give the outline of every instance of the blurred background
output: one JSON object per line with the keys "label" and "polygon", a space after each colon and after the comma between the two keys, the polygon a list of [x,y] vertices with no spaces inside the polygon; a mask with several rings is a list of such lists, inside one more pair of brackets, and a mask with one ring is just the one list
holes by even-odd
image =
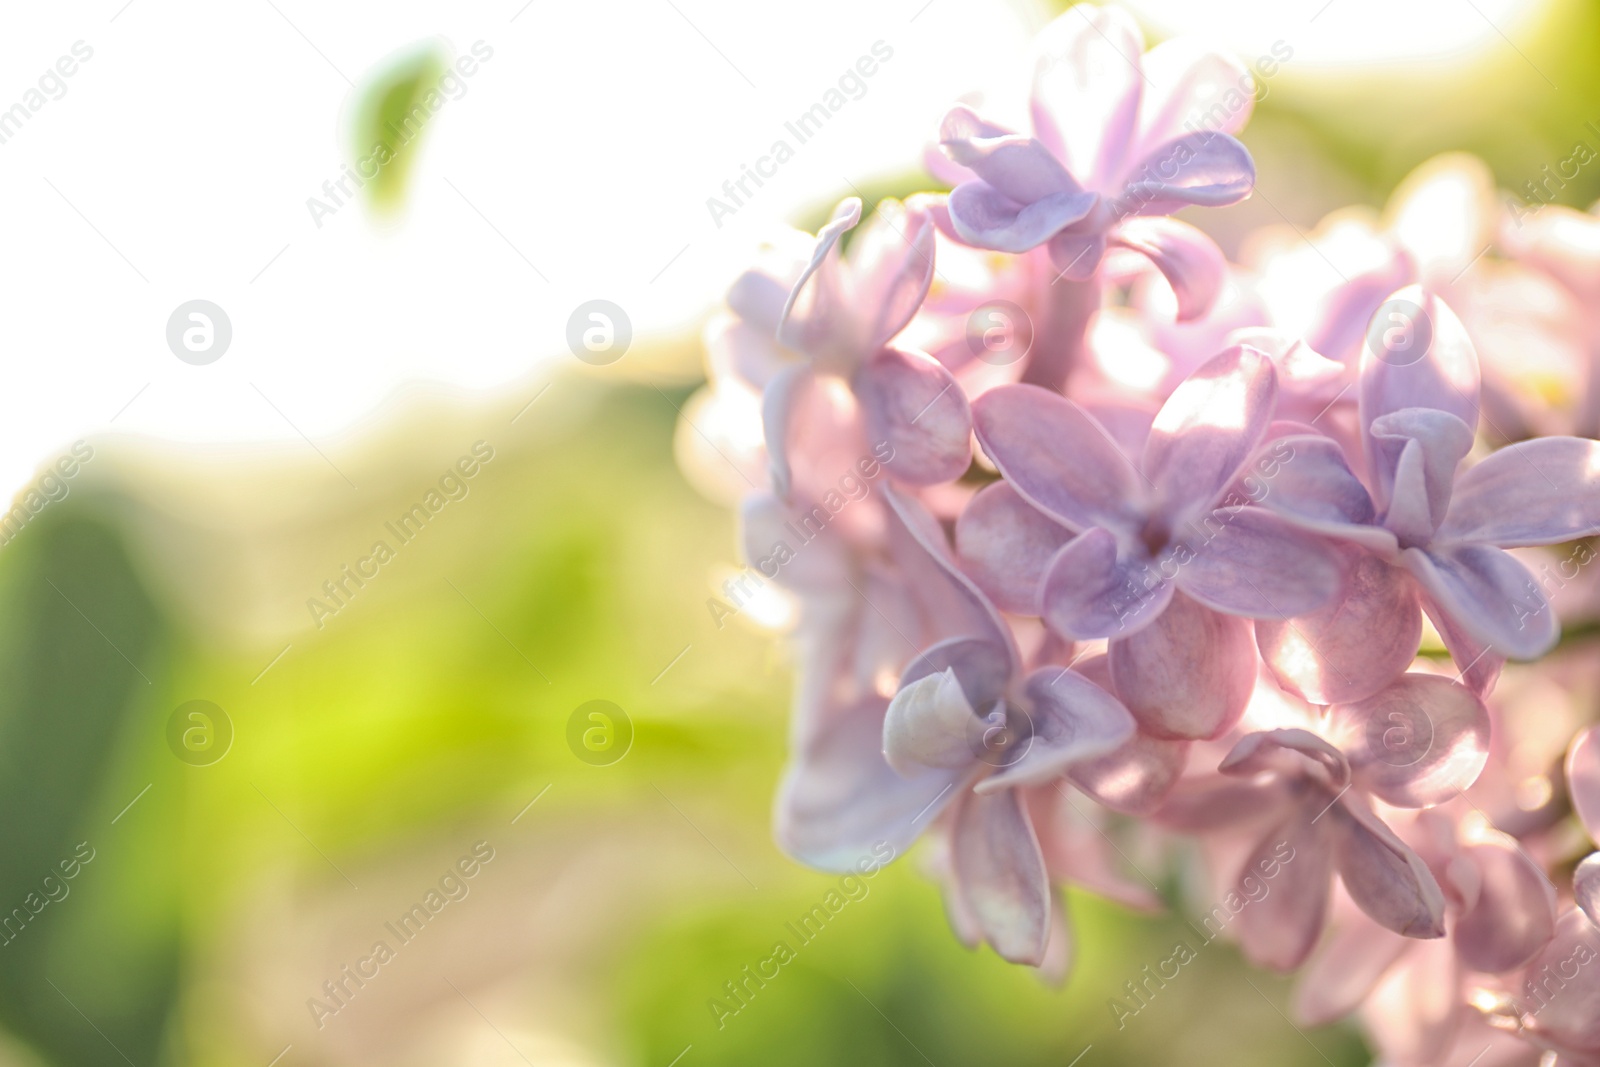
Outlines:
{"label": "blurred background", "polygon": [[[737,567],[731,512],[689,486],[673,457],[682,411],[703,379],[698,331],[763,236],[782,223],[813,229],[842,195],[901,195],[933,186],[918,163],[948,103],[967,90],[1017,96],[1026,39],[1064,6],[1014,0],[496,2],[315,5],[299,0],[98,0],[0,13],[0,185],[10,206],[0,267],[0,480],[12,497],[0,544],[0,1065],[499,1065],[924,1064],[1367,1063],[1354,1029],[1297,1032],[1280,1013],[1288,984],[1248,971],[1218,942],[1122,1026],[1108,1004],[1189,929],[1082,895],[1072,900],[1079,956],[1064,989],[957,944],[915,856],[878,874],[765,986],[744,977],[838,881],[797,867],[771,844],[768,813],[784,754],[789,688],[780,603],[719,620],[706,604]],[[1250,63],[1288,48],[1244,134],[1261,174],[1255,199],[1199,219],[1230,252],[1257,226],[1288,223],[1307,231],[1336,207],[1381,207],[1411,169],[1444,150],[1478,153],[1510,194],[1600,138],[1600,4],[1570,0],[1148,0],[1132,4],[1151,39],[1200,31]],[[863,90],[731,215],[707,206],[877,42],[893,52]],[[606,357],[577,358],[567,338],[596,299],[615,309]],[[1584,208],[1600,196],[1600,164],[1556,188],[1556,201]]]}

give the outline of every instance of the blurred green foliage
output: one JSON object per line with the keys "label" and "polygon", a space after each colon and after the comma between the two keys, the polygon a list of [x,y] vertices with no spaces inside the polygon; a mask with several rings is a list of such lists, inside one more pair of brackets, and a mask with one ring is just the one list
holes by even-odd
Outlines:
{"label": "blurred green foliage", "polygon": [[[158,697],[165,691],[166,621],[139,581],[115,530],[74,508],[48,512],[0,557],[0,713],[0,897],[7,921],[0,953],[0,1014],[7,1026],[59,1064],[156,1062],[177,992],[179,903],[170,807],[150,802],[120,811],[153,782],[134,767],[159,741],[165,723]],[[151,771],[169,791],[176,774],[164,764]]]}
{"label": "blurred green foliage", "polygon": [[[393,211],[403,204],[410,169],[418,152],[427,123],[438,106],[440,77],[445,73],[447,58],[438,42],[430,39],[415,46],[412,50],[388,63],[360,92],[351,134],[352,164],[365,181],[370,202],[379,210]],[[375,170],[375,175],[367,178],[368,170]]]}
{"label": "blurred green foliage", "polygon": [[[1160,1061],[1181,1031],[1190,1062],[1226,1062],[1243,1033],[1275,1064],[1324,1062],[1246,986],[1233,949],[1214,946],[1122,1033],[1106,1004],[1145,963],[1163,959],[1185,927],[1076,894],[1077,966],[1065,991],[955,941],[915,857],[888,866],[738,1014],[718,1021],[709,1004],[774,944],[838,879],[800,869],[771,845],[768,812],[785,751],[788,681],[768,637],[731,623],[718,631],[705,607],[713,564],[731,557],[732,517],[694,495],[676,473],[669,445],[680,397],[641,387],[579,398],[583,383],[560,382],[584,416],[534,441],[503,436],[458,514],[442,514],[388,569],[321,630],[306,627],[277,662],[278,645],[237,648],[144,593],[117,520],[138,505],[81,494],[59,504],[0,557],[0,655],[15,683],[4,696],[6,899],[18,899],[81,839],[99,850],[63,900],[0,954],[6,1026],[51,1065],[264,1065],[289,1044],[283,1064],[438,1063],[409,994],[454,982],[483,1016],[447,999],[437,1010],[462,1034],[455,1062],[476,1062],[474,1036],[500,1046],[485,1018],[532,1062],[666,1065],[691,1045],[689,1064],[1064,1064],[1092,1043],[1094,1064]],[[447,909],[427,949],[409,949],[321,1031],[311,1027],[305,1001],[412,899],[440,864],[481,836],[499,851],[466,902]],[[633,750],[611,767],[586,766],[565,747],[566,716],[596,697],[622,705],[636,728]],[[235,743],[220,763],[190,767],[166,749],[166,718],[179,703],[212,699],[233,718]],[[529,1022],[483,1006],[498,982],[553,982],[580,1006],[552,1023],[532,994],[508,998]],[[542,1060],[529,1036],[555,1026],[588,1053]],[[474,981],[473,963],[505,940],[523,946],[497,978]],[[583,887],[524,940],[516,933],[566,879]],[[1344,1031],[1312,1036],[1340,1064],[1362,1062],[1360,1042]],[[326,565],[307,561],[299,582],[314,593]],[[230,552],[225,528],[197,552]],[[399,1045],[366,1036],[376,1017]],[[409,475],[420,486],[436,476],[431,460]]]}

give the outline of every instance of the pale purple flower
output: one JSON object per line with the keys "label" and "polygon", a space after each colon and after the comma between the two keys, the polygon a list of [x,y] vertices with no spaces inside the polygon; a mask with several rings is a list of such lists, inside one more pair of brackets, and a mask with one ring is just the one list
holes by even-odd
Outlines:
{"label": "pale purple flower", "polygon": [[1555,936],[1558,912],[1555,892],[1541,870],[1529,861],[1518,842],[1507,834],[1476,827],[1463,833],[1460,821],[1444,809],[1433,809],[1398,828],[1412,842],[1443,889],[1449,938],[1421,942],[1396,935],[1355,909],[1346,909],[1303,972],[1293,1001],[1297,1022],[1309,1026],[1325,1025],[1358,1010],[1373,1041],[1387,1060],[1399,1064],[1448,1062],[1448,1052],[1466,1032],[1480,1037],[1474,1052],[1481,1052],[1488,1042],[1471,1027],[1476,1014],[1469,1003],[1469,974],[1504,974],[1525,967]]}
{"label": "pale purple flower", "polygon": [[[975,429],[982,446],[1016,495],[994,491],[973,501],[986,510],[981,521],[968,522],[961,549],[981,573],[1008,574],[1003,602],[1041,615],[1055,631],[1071,639],[1110,638],[1110,668],[1118,691],[1149,734],[1170,738],[1217,737],[1236,721],[1254,686],[1256,653],[1247,618],[1290,618],[1319,608],[1341,588],[1341,565],[1333,546],[1250,504],[1250,496],[1230,492],[1269,429],[1277,388],[1272,362],[1254,349],[1239,347],[1213,358],[1179,387],[1156,416],[1137,465],[1121,450],[1105,427],[1074,401],[1025,384],[996,388],[974,404]],[[1036,582],[1033,604],[1025,602],[1028,581]]]}
{"label": "pale purple flower", "polygon": [[[1285,842],[1294,852],[1272,894],[1237,917],[1237,932],[1247,958],[1261,965],[1286,972],[1299,966],[1316,946],[1326,922],[1332,873],[1336,870],[1345,889],[1364,913],[1384,928],[1414,939],[1444,936],[1445,896],[1424,861],[1374,814],[1369,797],[1398,808],[1419,808],[1441,803],[1472,784],[1486,763],[1489,713],[1467,688],[1442,677],[1409,673],[1366,701],[1333,706],[1320,722],[1320,733],[1297,727],[1253,732],[1242,737],[1218,766],[1219,776],[1173,793],[1160,817],[1183,828],[1203,828],[1243,823],[1262,828],[1244,870]],[[1394,714],[1407,724],[1426,723],[1428,734],[1410,733],[1410,746],[1397,752],[1382,746]]]}
{"label": "pale purple flower", "polygon": [[1020,134],[982,118],[965,105],[951,110],[941,126],[941,143],[950,159],[973,175],[950,193],[949,218],[958,237],[975,246],[1018,254],[1043,245],[1065,277],[1078,281],[1093,276],[1109,243],[1126,247],[1149,257],[1171,281],[1184,319],[1203,313],[1215,299],[1223,262],[1213,242],[1194,228],[1166,217],[1186,206],[1224,206],[1246,198],[1254,185],[1254,166],[1246,149],[1232,135],[1248,120],[1252,95],[1236,90],[1214,125],[1196,121],[1217,108],[1217,86],[1248,85],[1248,75],[1233,61],[1175,40],[1145,55],[1138,25],[1122,10],[1081,5],[1059,16],[1043,34],[1031,103],[1034,137]]}
{"label": "pale purple flower", "polygon": [[[955,190],[884,203],[843,254],[862,204],[848,198],[816,237],[794,234],[736,282],[707,337],[714,398],[747,428],[760,393],[761,433],[700,435],[741,485],[746,581],[778,582],[798,604],[791,751],[775,809],[775,837],[799,861],[837,872],[923,848],[956,935],[1060,982],[1072,964],[1072,927],[1058,887],[1069,883],[1143,910],[1162,902],[1123,869],[1131,856],[1202,861],[1210,877],[1274,867],[1270,891],[1229,917],[1247,959],[1277,971],[1305,968],[1293,1009],[1303,1025],[1354,1016],[1391,1067],[1600,1067],[1600,852],[1571,864],[1600,832],[1600,746],[1593,655],[1511,671],[1491,710],[1485,703],[1506,659],[1535,659],[1558,641],[1557,614],[1521,550],[1600,535],[1600,441],[1530,434],[1592,418],[1600,375],[1592,270],[1600,244],[1592,218],[1552,208],[1526,231],[1498,235],[1507,258],[1483,257],[1494,213],[1486,168],[1458,156],[1429,163],[1403,184],[1382,227],[1358,211],[1330,215],[1308,241],[1297,230],[1257,236],[1241,268],[1171,212],[1249,196],[1255,167],[1236,139],[1252,103],[1243,67],[1179,41],[1149,52],[1125,13],[1078,5],[1046,30],[1033,86],[1031,137],[958,107],[946,115],[930,170]],[[1000,355],[973,342],[988,306],[1020,309],[1030,342]],[[1585,616],[1590,545],[1580,545],[1558,567],[1567,622]],[[1429,616],[1461,673],[1416,657]],[[1001,478],[972,464],[973,435]],[[771,488],[745,468],[764,452]],[[1550,398],[1543,374],[1577,386]]]}
{"label": "pale purple flower", "polygon": [[904,482],[921,485],[951,480],[964,472],[970,460],[970,415],[965,395],[942,365],[927,355],[890,344],[908,324],[925,298],[934,273],[934,228],[924,205],[883,200],[872,223],[855,238],[848,257],[841,255],[840,239],[861,220],[861,200],[853,197],[843,201],[817,237],[810,260],[787,299],[776,340],[807,360],[778,373],[766,387],[764,420],[775,489],[786,496],[790,479],[791,422],[797,395],[813,387],[819,377],[833,377],[847,381],[859,403],[868,438],[892,445],[891,473]]}
{"label": "pale purple flower", "polygon": [[[982,638],[1009,650],[1010,634],[941,548],[943,536],[922,509],[885,489],[873,501],[884,530],[878,538],[843,555],[828,553],[805,561],[804,578],[821,610],[818,627],[806,630],[806,651],[816,659],[803,664],[802,685],[807,701],[797,709],[791,759],[778,799],[777,836],[785,849],[808,864],[827,870],[846,870],[881,839],[901,854],[952,799],[959,775],[939,768],[908,778],[896,773],[884,757],[885,718],[904,666],[925,650],[951,638]],[[747,511],[748,554],[769,554],[768,541],[785,536],[769,510],[758,533]],[[801,548],[794,559],[798,563],[819,543]]]}
{"label": "pale purple flower", "polygon": [[1522,1036],[1539,1047],[1556,1052],[1555,1067],[1594,1067],[1600,1063],[1600,929],[1575,908],[1561,915],[1555,937],[1527,966],[1517,982],[1513,982],[1510,995],[1521,1013],[1517,1020],[1523,1024]]}
{"label": "pale purple flower", "polygon": [[883,752],[891,768],[911,782],[941,775],[950,787],[928,814],[950,806],[950,864],[954,893],[984,939],[1007,959],[1036,965],[1043,961],[1050,928],[1051,900],[1044,858],[1027,812],[1023,788],[1053,783],[1075,764],[1111,753],[1134,736],[1134,719],[1117,699],[1073,670],[1047,665],[1025,674],[1008,629],[979,591],[958,570],[936,525],[910,502],[896,501],[895,508],[927,558],[943,575],[943,584],[967,617],[968,633],[941,641],[918,655],[905,670],[884,722]]}
{"label": "pale purple flower", "polygon": [[1528,659],[1547,653],[1557,641],[1559,625],[1532,573],[1503,549],[1565,542],[1600,532],[1600,442],[1568,437],[1541,438],[1505,447],[1458,475],[1458,468],[1473,446],[1479,415],[1479,371],[1473,347],[1458,319],[1442,301],[1413,286],[1394,296],[1418,309],[1410,332],[1385,334],[1393,342],[1363,353],[1359,405],[1368,483],[1355,476],[1335,441],[1306,433],[1281,439],[1295,452],[1262,505],[1308,530],[1347,540],[1376,558],[1382,566],[1361,568],[1340,602],[1319,616],[1294,622],[1305,643],[1291,642],[1267,657],[1281,679],[1314,700],[1322,690],[1338,690],[1342,697],[1380,687],[1409,661],[1418,622],[1414,598],[1420,599],[1470,686],[1486,692],[1505,657]]}
{"label": "pale purple flower", "polygon": [[[1580,733],[1573,741],[1565,763],[1568,791],[1574,809],[1592,841],[1600,845],[1600,725]],[[1579,865],[1574,874],[1574,893],[1578,906],[1596,925],[1600,927],[1600,851],[1587,856]]]}

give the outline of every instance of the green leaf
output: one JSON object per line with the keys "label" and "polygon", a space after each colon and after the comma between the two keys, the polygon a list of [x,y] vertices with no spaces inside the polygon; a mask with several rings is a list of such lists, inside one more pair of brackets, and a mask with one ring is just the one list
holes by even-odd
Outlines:
{"label": "green leaf", "polygon": [[[0,919],[0,993],[0,1020],[54,1064],[89,1065],[157,1062],[177,988],[177,897],[161,838],[172,839],[171,827],[129,817],[110,822],[141,786],[130,786],[123,755],[151,721],[159,721],[166,627],[113,529],[82,516],[76,502],[54,505],[0,552],[0,724]],[[154,862],[156,878],[127,875]]]}
{"label": "green leaf", "polygon": [[364,181],[371,203],[380,210],[395,210],[404,202],[408,177],[427,126],[444,99],[438,86],[446,67],[446,57],[437,41],[429,39],[383,68],[363,92],[352,131],[353,168]]}

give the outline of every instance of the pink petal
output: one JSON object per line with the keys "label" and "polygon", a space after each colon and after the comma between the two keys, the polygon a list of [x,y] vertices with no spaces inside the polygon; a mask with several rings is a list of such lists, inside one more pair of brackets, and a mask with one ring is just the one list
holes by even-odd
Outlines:
{"label": "pink petal", "polygon": [[1362,345],[1374,314],[1392,293],[1410,283],[1417,276],[1416,268],[1409,255],[1395,248],[1386,259],[1370,270],[1353,275],[1348,282],[1342,283],[1324,298],[1313,320],[1305,329],[1304,339],[1313,349],[1350,366],[1357,366]]}
{"label": "pink petal", "polygon": [[904,778],[914,778],[930,769],[953,771],[967,769],[975,763],[974,738],[981,738],[983,726],[975,710],[963,694],[961,683],[952,668],[939,673],[926,675],[902,687],[891,701],[884,721],[883,752],[889,766]]}
{"label": "pink petal", "polygon": [[1135,468],[1096,419],[1073,401],[1038,386],[1012,385],[991,389],[972,404],[974,427],[983,449],[1010,483],[1029,501],[1075,530],[1104,525],[1114,529],[1137,528],[1140,513],[1135,505],[1142,497]]}
{"label": "pink petal", "polygon": [[1361,914],[1353,912],[1338,920],[1330,936],[1323,944],[1300,977],[1295,990],[1293,1015],[1299,1025],[1315,1027],[1331,1024],[1344,1018],[1360,1007],[1386,972],[1413,943],[1374,923]]}
{"label": "pink petal", "polygon": [[1160,825],[1188,833],[1201,833],[1251,822],[1263,815],[1296,802],[1296,798],[1284,782],[1272,779],[1266,784],[1254,781],[1243,781],[1220,775],[1213,775],[1200,778],[1181,778],[1153,817]]}
{"label": "pink petal", "polygon": [[[1600,981],[1595,972],[1600,955],[1600,930],[1579,911],[1573,908],[1560,916],[1555,937],[1524,970],[1522,980],[1513,983],[1526,1006],[1528,1023],[1533,1036],[1576,1050],[1600,1053]],[[1585,1061],[1574,1057],[1575,1065]]]}
{"label": "pink petal", "polygon": [[763,430],[771,469],[770,475],[774,490],[780,498],[788,498],[791,492],[793,476],[789,455],[789,442],[794,433],[793,426],[802,394],[810,390],[814,381],[813,371],[808,364],[799,363],[781,370],[766,387],[762,399]]}
{"label": "pink petal", "polygon": [[1457,480],[1450,507],[1439,533],[1441,540],[1478,542],[1508,547],[1559,543],[1600,533],[1600,442],[1572,437],[1546,437],[1504,447],[1470,469]]}
{"label": "pink petal", "polygon": [[921,504],[886,485],[881,491],[889,506],[888,532],[892,554],[925,615],[944,636],[981,638],[1004,650],[1013,666],[1020,661],[1011,632],[987,599],[954,562],[941,527]]}
{"label": "pink petal", "polygon": [[1011,962],[1038,965],[1043,961],[1049,931],[1051,903],[1048,881],[1040,848],[1018,791],[1009,789],[985,796],[965,794],[957,811],[953,830],[952,865],[964,898],[984,936],[1000,956]]}
{"label": "pink petal", "polygon": [[[1454,1037],[1464,1011],[1461,969],[1449,942],[1413,944],[1379,984],[1363,1010],[1362,1017],[1387,1063],[1437,1064]],[[1485,1051],[1484,1042],[1479,1042],[1478,1055]]]}
{"label": "pink petal", "polygon": [[1026,680],[1023,693],[1034,731],[1022,755],[975,787],[978,793],[987,793],[1008,785],[1044,785],[1062,776],[1071,767],[1107,754],[1131,740],[1136,726],[1128,710],[1115,697],[1075,672],[1050,666],[1031,673]]}
{"label": "pink petal", "polygon": [[1172,38],[1154,47],[1142,59],[1148,87],[1142,106],[1139,136],[1140,156],[1186,132],[1198,130],[1236,135],[1248,122],[1256,97],[1256,86],[1250,73],[1232,57],[1216,52],[1189,38]]}
{"label": "pink petal", "polygon": [[1404,808],[1429,807],[1455,798],[1475,782],[1487,763],[1491,720],[1482,702],[1465,686],[1439,675],[1407,673],[1380,692],[1361,701],[1336,705],[1330,710],[1330,726],[1351,763],[1355,784],[1391,805]]}
{"label": "pink petal", "polygon": [[891,770],[881,751],[886,702],[875,699],[845,710],[828,730],[817,733],[812,743],[796,752],[780,787],[776,808],[775,835],[782,849],[798,860],[818,869],[847,873],[886,844],[897,857],[957,794],[958,772],[930,771],[908,781]]}
{"label": "pink petal", "polygon": [[1152,622],[1165,609],[1173,597],[1174,583],[1163,578],[1156,568],[1143,561],[1119,558],[1114,534],[1094,526],[1060,548],[1046,572],[1040,591],[1042,617],[1053,631],[1073,640],[1087,640],[1118,635],[1131,635]]}
{"label": "pink petal", "polygon": [[1573,807],[1592,840],[1600,842],[1600,726],[1592,726],[1578,734],[1571,743],[1565,762],[1567,788]]}
{"label": "pink petal", "polygon": [[1313,770],[1319,783],[1333,791],[1341,791],[1351,778],[1350,766],[1342,752],[1321,737],[1301,728],[1286,728],[1251,733],[1240,739],[1218,766],[1219,773],[1241,777],[1251,777],[1270,772],[1292,780],[1304,777]]}
{"label": "pink petal", "polygon": [[819,377],[804,361],[795,362],[770,383],[763,398],[764,429],[773,470],[774,491],[787,502],[807,510],[831,493],[840,498],[830,503],[831,519],[823,524],[856,531],[877,528],[876,508],[846,508],[840,491],[842,479],[869,464],[876,476],[876,462],[869,449],[858,400],[847,390]]}
{"label": "pink petal", "polygon": [[1414,284],[1393,294],[1373,319],[1361,357],[1360,416],[1363,428],[1370,427],[1375,418],[1407,408],[1429,408],[1453,414],[1474,431],[1477,425],[1480,374],[1475,350],[1460,321],[1443,301]]}
{"label": "pink petal", "polygon": [[1456,921],[1452,936],[1458,957],[1467,968],[1490,973],[1504,973],[1527,963],[1554,938],[1557,915],[1556,893],[1547,876],[1526,857],[1512,837],[1495,832],[1485,840],[1467,846],[1465,853],[1481,874],[1481,888],[1474,906]]}
{"label": "pink petal", "polygon": [[760,270],[748,270],[737,278],[726,295],[726,303],[738,320],[769,342],[774,341],[793,286],[790,278],[780,278]]}
{"label": "pink petal", "polygon": [[861,353],[852,350],[858,346],[851,298],[845,294],[840,259],[840,240],[843,234],[856,226],[860,219],[862,206],[859,198],[851,197],[841,201],[829,222],[818,234],[812,257],[795,285],[784,308],[777,336],[783,346],[822,360],[834,372],[848,372],[851,360]]}
{"label": "pink petal", "polygon": [[1084,218],[1095,206],[1098,197],[1091,193],[1054,193],[1040,199],[1028,202],[1014,200],[983,182],[969,182],[953,189],[947,204],[951,223],[962,242],[976,247],[1015,253],[1025,252],[1049,241],[1067,226]]}
{"label": "pink petal", "polygon": [[[1325,356],[1307,344],[1298,336],[1275,327],[1255,326],[1236,329],[1227,336],[1231,342],[1256,348],[1269,356],[1277,366],[1281,393],[1286,397],[1305,398],[1308,402],[1314,397],[1323,405],[1331,405],[1341,399],[1339,383],[1346,377],[1347,368],[1343,363]],[[1276,423],[1271,436],[1317,434],[1313,426],[1303,423],[1283,423],[1281,431]]]}
{"label": "pink petal", "polygon": [[707,353],[708,375],[712,380],[729,377],[739,380],[758,391],[762,390],[784,369],[795,365],[796,360],[777,345],[775,337],[748,321],[726,314],[713,317],[704,334],[704,345]]}
{"label": "pink petal", "polygon": [[1128,183],[1118,197],[1119,208],[1126,213],[1140,215],[1167,215],[1190,206],[1227,206],[1246,199],[1253,189],[1256,175],[1253,160],[1244,145],[1232,137],[1222,133],[1194,133],[1177,138],[1150,151],[1133,169]]}
{"label": "pink petal", "polygon": [[1059,988],[1064,985],[1071,971],[1075,956],[1075,945],[1069,913],[1058,898],[1052,896],[1051,923],[1044,958],[1038,966],[1037,973],[1041,981],[1051,988]]}
{"label": "pink petal", "polygon": [[950,188],[975,179],[976,175],[968,169],[954,162],[941,145],[930,144],[924,148],[921,158],[923,168],[933,179],[935,185]]}
{"label": "pink petal", "polygon": [[1321,937],[1326,920],[1331,879],[1331,827],[1325,822],[1313,822],[1316,813],[1299,806],[1288,818],[1266,834],[1246,861],[1242,878],[1275,869],[1275,877],[1263,883],[1269,890],[1257,899],[1243,898],[1231,924],[1246,958],[1257,966],[1281,972],[1291,971],[1304,962]]}
{"label": "pink petal", "polygon": [[1424,611],[1441,637],[1459,673],[1458,679],[1479,696],[1484,697],[1492,691],[1506,659],[1473,636],[1424,591],[1421,600]]}
{"label": "pink petal", "polygon": [[925,200],[913,199],[904,203],[891,199],[880,200],[874,215],[853,241],[849,254],[850,300],[864,323],[871,323],[863,337],[863,351],[871,352],[889,343],[907,325],[923,303],[935,274],[935,228]]}
{"label": "pink petal", "polygon": [[1058,274],[1054,281],[1085,281],[1094,276],[1104,256],[1108,241],[1107,236],[1100,228],[1086,223],[1079,227],[1068,228],[1051,238],[1047,246],[1050,259]]}
{"label": "pink petal", "polygon": [[929,841],[923,853],[924,870],[940,883],[946,917],[953,933],[962,946],[970,951],[982,945],[983,936],[976,919],[964,896],[953,868],[953,859],[948,835],[938,835]]}
{"label": "pink petal", "polygon": [[1378,513],[1366,488],[1351,470],[1337,442],[1319,435],[1296,434],[1275,439],[1259,450],[1251,466],[1255,473],[1244,480],[1248,489],[1251,477],[1257,477],[1263,486],[1260,505],[1307,529],[1354,542],[1382,555],[1399,551],[1395,536],[1375,525]]}
{"label": "pink petal", "polygon": [[1199,230],[1178,220],[1164,217],[1129,218],[1116,228],[1110,238],[1111,243],[1132,249],[1149,258],[1171,285],[1177,302],[1179,321],[1189,321],[1206,316],[1215,304],[1226,277],[1227,265],[1222,252],[1210,238]]}
{"label": "pink petal", "polygon": [[1026,615],[1040,614],[1040,587],[1052,556],[1073,536],[1065,527],[1026,501],[1011,484],[1003,481],[990,484],[975,495],[956,521],[955,539],[958,556],[980,588],[1004,611]]}
{"label": "pink petal", "polygon": [[1008,130],[984,119],[966,105],[958,105],[945,115],[940,128],[940,144],[952,161],[968,169],[996,192],[1014,203],[1031,204],[1059,194],[1081,195],[1084,189],[1041,141]]}
{"label": "pink petal", "polygon": [[1156,488],[1161,507],[1170,524],[1176,525],[1194,511],[1205,511],[1230,484],[1258,446],[1271,423],[1276,396],[1276,374],[1271,360],[1257,350],[1236,346],[1206,362],[1175,389],[1155,418],[1141,463],[1144,474]]}
{"label": "pink petal", "polygon": [[1339,873],[1349,895],[1366,914],[1381,925],[1407,937],[1426,939],[1444,936],[1444,894],[1424,862],[1352,794],[1331,806],[1326,816],[1340,828],[1336,838],[1336,860]]}
{"label": "pink petal", "polygon": [[745,498],[740,511],[740,538],[746,563],[762,571],[763,577],[777,579],[782,585],[795,590],[830,591],[836,589],[850,571],[849,548],[837,535],[826,529],[801,552],[791,552],[787,563],[778,569],[770,561],[764,569],[761,563],[782,557],[775,548],[794,539],[788,528],[800,513],[768,494],[755,494]]}
{"label": "pink petal", "polygon": [[975,710],[987,711],[994,702],[1004,698],[1010,682],[1012,667],[1005,650],[989,641],[970,637],[957,637],[938,642],[915,657],[902,673],[899,685],[902,689],[926,677],[953,670],[970,711]]}
{"label": "pink petal", "polygon": [[915,485],[930,485],[953,480],[963,475],[971,463],[971,413],[965,395],[948,370],[927,355],[884,347],[867,362],[854,382],[866,416],[867,434],[874,445],[886,442],[893,452],[885,464],[897,479]]}
{"label": "pink petal", "polygon": [[1146,815],[1158,809],[1168,797],[1184,771],[1191,746],[1190,742],[1159,739],[1139,733],[1111,753],[1073,766],[1068,776],[1074,785],[1103,807],[1123,814]]}
{"label": "pink petal", "polygon": [[1142,36],[1132,17],[1120,8],[1083,5],[1062,13],[1041,34],[1031,100],[1032,124],[1042,140],[1065,160],[1067,167],[1092,189],[1108,192],[1120,177],[1136,131],[1142,91]]}
{"label": "pink petal", "polygon": [[1117,691],[1144,731],[1156,737],[1172,739],[1215,739],[1237,723],[1253,691],[1256,673],[1256,653],[1249,622],[1212,611],[1180,594],[1173,596],[1169,605],[1152,623],[1131,636],[1113,639],[1110,646],[1110,667]]}
{"label": "pink petal", "polygon": [[1593,924],[1600,928],[1600,851],[1591,854],[1578,864],[1574,874],[1574,895],[1578,906]]}
{"label": "pink petal", "polygon": [[1365,552],[1353,549],[1349,554],[1346,584],[1340,596],[1320,609],[1289,620],[1258,619],[1255,626],[1256,640],[1264,660],[1281,687],[1309,702],[1322,705],[1360,700],[1377,692],[1404,673],[1414,659],[1420,641],[1422,617],[1415,585],[1406,573]]}
{"label": "pink petal", "polygon": [[1534,659],[1548,652],[1559,639],[1559,623],[1528,570],[1509,554],[1489,546],[1467,544],[1424,551],[1410,547],[1402,552],[1401,561],[1445,613],[1474,639],[1513,659]]}
{"label": "pink petal", "polygon": [[1473,430],[1451,413],[1414,407],[1387,414],[1372,420],[1368,438],[1380,500],[1388,504],[1383,524],[1405,544],[1427,544],[1442,521],[1450,501],[1456,468],[1473,446]]}
{"label": "pink petal", "polygon": [[1048,872],[1053,882],[1066,882],[1135,910],[1150,913],[1163,911],[1163,904],[1146,880],[1129,872],[1127,861],[1108,835],[1105,814],[1097,810],[1085,810],[1071,798],[1065,787],[1058,783],[1054,788],[1029,791],[1027,799]]}
{"label": "pink petal", "polygon": [[[1224,507],[1182,529],[1183,544],[1175,550],[1174,560],[1179,564],[1176,581],[1185,594],[1218,611],[1254,618],[1283,618],[1300,616],[1324,607],[1338,593],[1345,581],[1345,563],[1334,542],[1296,528],[1276,515],[1256,507]],[[1185,562],[1185,549],[1194,554]]]}

